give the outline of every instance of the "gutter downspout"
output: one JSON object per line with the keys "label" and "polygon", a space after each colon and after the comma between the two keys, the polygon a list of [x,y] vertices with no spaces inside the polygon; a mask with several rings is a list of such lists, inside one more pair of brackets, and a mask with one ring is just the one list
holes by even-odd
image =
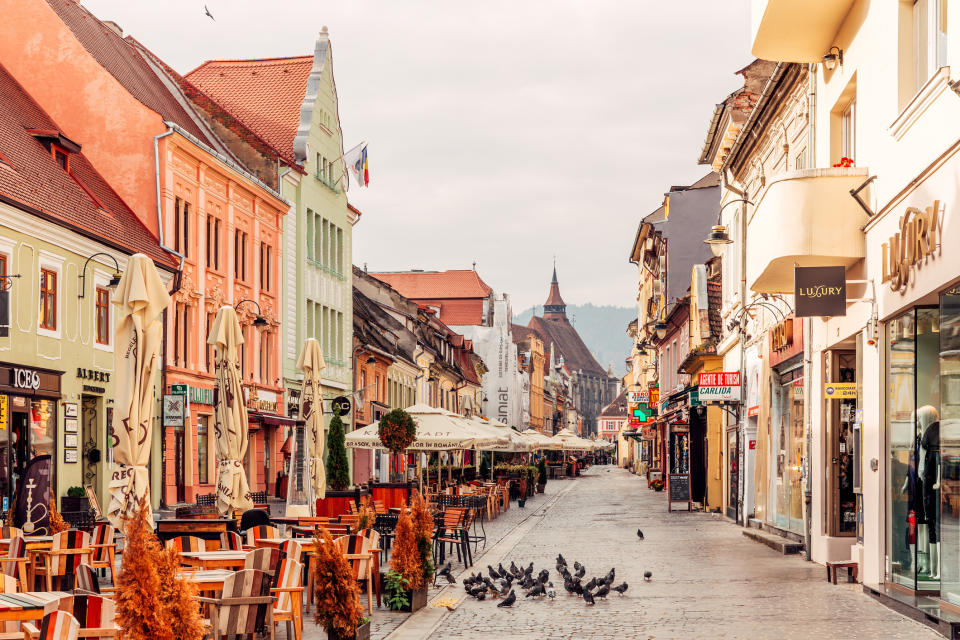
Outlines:
{"label": "gutter downspout", "polygon": [[[804,401],[806,453],[804,466],[805,482],[804,492],[805,512],[804,532],[805,536],[804,554],[806,562],[812,561],[812,475],[810,471],[812,450],[812,344],[812,323],[809,318],[804,320],[804,350],[803,359],[805,386]],[[816,117],[816,64],[811,63],[808,67],[808,168],[816,167],[815,143]]]}
{"label": "gutter downspout", "polygon": [[[174,294],[180,290],[182,283],[184,256],[179,252],[165,245],[164,240],[161,195],[159,149],[159,140],[173,134],[174,130],[168,126],[167,131],[154,137],[155,184],[156,196],[156,210],[159,244],[160,248],[179,258],[178,269],[174,277],[173,288],[169,293]],[[161,345],[162,352],[161,359],[163,366],[161,373],[161,393],[165,393],[167,388],[167,355],[168,333],[168,309],[164,309],[162,315],[163,329]],[[161,480],[166,469],[166,459],[165,430],[160,420],[160,426]],[[164,486],[161,481],[159,508],[166,509]],[[152,458],[148,467],[152,467]]]}

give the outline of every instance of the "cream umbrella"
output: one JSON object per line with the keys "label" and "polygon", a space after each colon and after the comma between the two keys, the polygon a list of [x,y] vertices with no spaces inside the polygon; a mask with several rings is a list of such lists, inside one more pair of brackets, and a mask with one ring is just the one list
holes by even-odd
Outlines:
{"label": "cream umbrella", "polygon": [[242,385],[242,376],[237,350],[244,340],[235,311],[231,306],[222,306],[218,312],[206,344],[214,346],[216,351],[215,364],[216,383],[214,396],[216,451],[218,460],[217,507],[221,515],[230,514],[233,509],[248,509],[253,507],[248,483],[242,461],[248,446],[248,420]]}
{"label": "cream umbrella", "polygon": [[319,343],[315,338],[309,338],[305,342],[296,367],[305,372],[301,395],[301,417],[305,422],[309,459],[310,490],[308,491],[310,510],[314,514],[316,507],[316,497],[325,497],[326,483],[326,473],[323,460],[325,444],[325,436],[320,371],[326,367]]}
{"label": "cream umbrella", "polygon": [[504,423],[474,416],[467,421],[477,430],[499,440],[490,444],[478,446],[478,449],[486,451],[513,452],[530,452],[532,443]]}
{"label": "cream umbrella", "polygon": [[553,440],[553,438],[545,435],[533,429],[528,429],[521,432],[522,436],[529,439],[533,445],[533,449],[542,450],[562,450],[562,445],[558,442]]}
{"label": "cream umbrella", "polygon": [[[149,461],[152,432],[153,393],[154,375],[159,366],[159,354],[163,330],[160,315],[171,300],[151,259],[142,254],[135,254],[131,258],[114,295],[113,302],[118,308],[114,345],[115,401],[111,430],[116,440],[113,450],[118,468],[113,472],[108,486],[111,496],[106,515],[114,526],[122,527],[123,520],[135,514],[141,500],[149,492],[149,476],[147,465]],[[149,499],[145,507],[150,510]]]}

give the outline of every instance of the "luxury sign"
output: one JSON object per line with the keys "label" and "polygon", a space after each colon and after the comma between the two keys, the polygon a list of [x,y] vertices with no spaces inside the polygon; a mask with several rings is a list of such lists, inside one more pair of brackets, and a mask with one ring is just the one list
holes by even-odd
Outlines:
{"label": "luxury sign", "polygon": [[933,255],[938,249],[938,236],[942,229],[942,223],[939,216],[940,202],[935,200],[933,205],[922,211],[915,207],[908,207],[899,222],[899,231],[889,238],[889,242],[882,245],[882,259],[883,283],[889,282],[892,290],[903,293],[908,283],[911,269],[922,266],[928,256]]}
{"label": "luxury sign", "polygon": [[700,403],[711,402],[739,402],[741,397],[741,372],[714,372],[712,373],[700,373],[698,382],[699,392],[699,399]]}

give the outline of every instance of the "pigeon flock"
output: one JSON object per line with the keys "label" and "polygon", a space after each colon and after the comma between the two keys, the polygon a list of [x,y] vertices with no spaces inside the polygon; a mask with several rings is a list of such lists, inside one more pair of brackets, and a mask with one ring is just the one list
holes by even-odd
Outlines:
{"label": "pigeon flock", "polygon": [[[550,570],[543,569],[536,573],[533,561],[523,569],[511,561],[509,568],[505,568],[501,562],[496,568],[487,564],[487,576],[482,572],[472,574],[463,580],[463,586],[468,594],[478,600],[504,598],[496,605],[501,608],[511,607],[516,603],[519,589],[525,600],[531,598],[537,600],[546,598],[552,601],[557,597],[557,592],[550,578]],[[592,577],[584,583],[587,568],[579,562],[573,562],[573,572],[568,567],[567,560],[560,553],[556,560],[556,572],[563,582],[563,586],[569,597],[580,597],[587,606],[594,605],[597,600],[605,600],[612,590],[622,597],[629,587],[626,581],[616,584],[616,571],[613,567],[603,577]],[[449,563],[437,572],[438,577],[443,577],[451,584],[456,582],[450,573]],[[646,571],[643,576],[647,582],[652,578],[652,572]]]}

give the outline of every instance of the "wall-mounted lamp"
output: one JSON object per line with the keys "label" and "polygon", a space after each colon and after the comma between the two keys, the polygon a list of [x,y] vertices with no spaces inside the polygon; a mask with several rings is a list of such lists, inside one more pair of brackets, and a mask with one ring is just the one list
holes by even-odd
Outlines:
{"label": "wall-mounted lamp", "polygon": [[429,376],[427,379],[428,384],[429,383],[436,382],[437,380],[437,378],[433,376]]}
{"label": "wall-mounted lamp", "polygon": [[86,259],[79,276],[80,284],[80,290],[77,298],[85,298],[85,281],[86,269],[90,261],[97,256],[105,256],[114,262],[115,267],[115,271],[108,283],[107,287],[113,292],[120,283],[120,271],[118,263],[115,257],[108,253],[100,252],[92,255]]}
{"label": "wall-mounted lamp", "polygon": [[708,244],[713,254],[718,257],[722,255],[724,246],[732,243],[733,241],[726,232],[726,227],[721,223],[723,209],[730,205],[738,202],[742,202],[748,204],[754,204],[744,198],[740,198],[729,202],[723,205],[718,212],[717,224],[713,226],[711,231],[704,243]]}
{"label": "wall-mounted lamp", "polygon": [[247,302],[251,303],[256,307],[257,315],[252,324],[256,327],[260,328],[268,325],[268,322],[262,314],[262,312],[259,303],[251,299],[244,299],[235,304],[234,311],[238,311],[240,306]]}
{"label": "wall-mounted lamp", "polygon": [[843,50],[836,46],[834,46],[829,49],[828,53],[823,56],[823,64],[828,71],[832,71],[836,68],[838,64],[842,66],[843,62]]}
{"label": "wall-mounted lamp", "polygon": [[658,338],[659,339],[663,339],[665,336],[668,328],[667,323],[659,322],[654,325],[654,330]]}
{"label": "wall-mounted lamp", "polygon": [[376,358],[372,356],[371,356],[366,359],[365,363],[368,365],[375,365],[377,362]]}

